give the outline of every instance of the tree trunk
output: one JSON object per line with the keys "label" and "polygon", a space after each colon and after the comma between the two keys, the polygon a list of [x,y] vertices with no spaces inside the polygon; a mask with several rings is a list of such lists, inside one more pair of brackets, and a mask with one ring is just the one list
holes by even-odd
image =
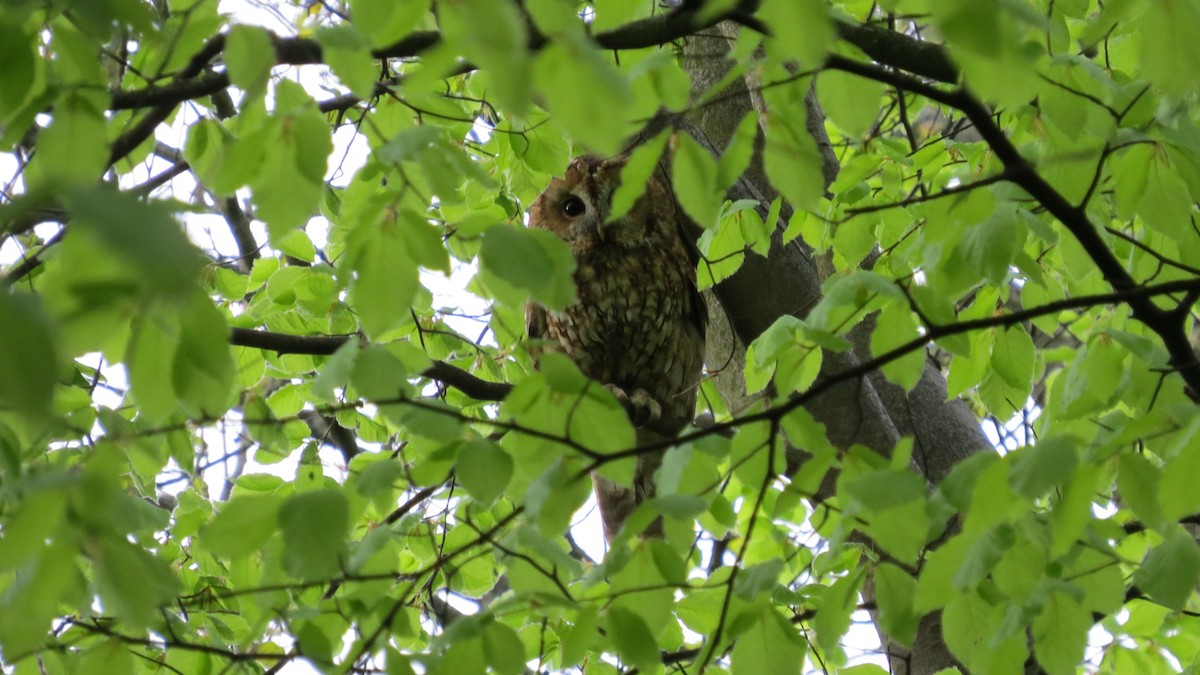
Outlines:
{"label": "tree trunk", "polygon": [[[962,401],[946,401],[946,383],[940,371],[930,361],[917,386],[910,393],[884,379],[879,372],[839,384],[813,400],[807,409],[826,427],[830,442],[841,449],[859,443],[887,455],[901,436],[914,436],[912,469],[936,485],[956,463],[972,453],[991,448],[975,417]],[[710,369],[720,369],[722,364],[744,364],[745,346],[780,317],[789,314],[801,317],[820,299],[824,263],[799,239],[783,245],[781,234],[791,212],[786,206],[776,227],[768,258],[748,253],[741,269],[709,294],[710,320],[707,363]],[[738,124],[749,111],[764,112],[762,99],[748,75],[714,104],[703,106],[690,119],[710,147],[725,148]],[[885,634],[879,634],[894,674],[925,675],[956,664],[941,638],[940,613],[923,618],[912,649],[891,642]],[[722,24],[717,37],[691,36],[684,49],[684,64],[698,92],[707,90],[728,72],[733,63],[725,56],[739,29],[735,24]],[[850,334],[856,349],[842,353],[824,352],[821,378],[838,374],[872,357],[868,347],[871,321],[864,321]],[[766,177],[758,156],[729,194],[730,199],[755,199],[765,206],[776,196]],[[808,128],[822,153],[826,185],[835,177],[838,165],[823,126],[824,118],[811,91],[807,98]],[[730,410],[739,411],[750,403],[739,366],[723,368],[714,379]],[[803,459],[800,450],[789,449],[789,469]],[[864,588],[864,601],[872,602],[872,583]]]}

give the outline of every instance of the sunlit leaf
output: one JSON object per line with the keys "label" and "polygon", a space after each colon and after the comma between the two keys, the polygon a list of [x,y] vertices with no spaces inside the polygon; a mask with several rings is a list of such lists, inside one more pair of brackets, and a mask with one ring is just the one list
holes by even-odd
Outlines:
{"label": "sunlit leaf", "polygon": [[373,96],[378,70],[368,48],[366,41],[354,27],[346,25],[318,30],[317,39],[321,43],[323,55],[341,82],[356,96],[366,99]]}
{"label": "sunlit leaf", "polygon": [[661,133],[652,139],[638,146],[630,153],[627,161],[621,172],[621,184],[613,194],[609,216],[610,220],[619,218],[628,212],[644,193],[648,182],[656,168],[663,151],[670,137],[667,133]]}
{"label": "sunlit leaf", "polygon": [[38,416],[48,413],[53,399],[58,368],[54,334],[44,310],[34,297],[26,294],[0,294],[0,323],[11,328],[0,332],[0,405]]}
{"label": "sunlit leaf", "polygon": [[345,559],[346,546],[345,539],[349,521],[349,513],[346,499],[341,492],[333,490],[319,490],[297,494],[279,505],[278,520],[284,542],[283,565],[288,574],[307,579],[335,576],[340,571]]}
{"label": "sunlit leaf", "polygon": [[160,608],[173,598],[179,583],[166,562],[155,557],[141,547],[125,541],[101,541],[96,561],[96,570],[101,599],[112,612],[136,625],[149,625],[157,619]]}
{"label": "sunlit leaf", "polygon": [[828,71],[821,74],[817,81],[817,88],[822,106],[832,121],[840,127],[848,136],[855,137],[862,136],[869,130],[879,113],[879,102],[883,94],[883,86],[871,80],[839,71]]}
{"label": "sunlit leaf", "polygon": [[1033,621],[1032,628],[1035,655],[1042,667],[1052,674],[1067,674],[1076,672],[1076,664],[1082,659],[1088,639],[1088,632],[1093,624],[1092,617],[1073,598],[1056,592],[1045,606],[1041,614]]}
{"label": "sunlit leaf", "polygon": [[413,0],[401,3],[396,3],[389,0],[350,0],[351,18],[356,28],[370,39],[372,46],[381,47],[392,44],[406,35],[419,21],[429,9],[431,0]]}
{"label": "sunlit leaf", "polygon": [[488,504],[504,493],[513,472],[513,463],[511,457],[495,444],[481,439],[477,439],[468,443],[462,448],[456,467],[456,477],[474,498],[484,504]]}
{"label": "sunlit leaf", "polygon": [[[556,122],[587,147],[598,154],[605,155],[615,154],[624,138],[632,129],[627,125],[626,112],[631,96],[629,85],[603,55],[581,37],[555,42],[538,54],[534,70],[537,86]],[[589,91],[589,96],[579,96],[580,91]]]}
{"label": "sunlit leaf", "polygon": [[626,661],[644,670],[651,670],[659,659],[658,647],[648,626],[639,616],[626,609],[615,607],[608,611],[606,624],[609,632],[609,636],[621,657]]}
{"label": "sunlit leaf", "polygon": [[1135,575],[1135,580],[1141,589],[1157,602],[1172,608],[1180,608],[1194,592],[1194,588],[1200,575],[1200,550],[1195,541],[1184,529],[1176,527],[1170,530],[1162,543],[1150,551]]}
{"label": "sunlit leaf", "polygon": [[[573,281],[570,276],[576,265],[566,245],[549,231],[498,226],[489,229],[484,237],[480,257],[484,270],[503,282],[506,286],[522,291],[539,302],[555,309],[564,309],[575,297]],[[515,301],[519,296],[504,295],[506,300]]]}
{"label": "sunlit leaf", "polygon": [[748,631],[739,638],[731,656],[730,672],[740,675],[748,675],[752,673],[802,673],[806,647],[790,623],[771,609],[764,609]]}
{"label": "sunlit leaf", "polygon": [[201,529],[200,538],[203,547],[217,555],[231,559],[241,558],[257,551],[279,529],[278,516],[280,499],[272,495],[245,495],[232,499],[221,507],[216,517]]}
{"label": "sunlit leaf", "polygon": [[275,63],[275,51],[268,34],[265,30],[247,25],[237,25],[229,33],[226,39],[225,57],[231,82],[245,91],[247,96],[253,98],[264,94],[271,70]]}

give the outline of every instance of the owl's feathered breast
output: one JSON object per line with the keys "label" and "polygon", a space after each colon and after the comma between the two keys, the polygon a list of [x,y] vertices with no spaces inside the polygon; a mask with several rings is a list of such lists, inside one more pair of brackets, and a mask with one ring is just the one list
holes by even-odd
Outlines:
{"label": "owl's feathered breast", "polygon": [[615,385],[627,391],[643,389],[663,407],[664,419],[678,420],[680,426],[691,419],[702,365],[704,344],[701,300],[695,288],[693,268],[679,241],[652,242],[631,249],[599,246],[577,256],[575,278],[578,294],[576,302],[561,312],[543,310],[548,348],[560,350],[575,362],[584,374],[598,382]]}

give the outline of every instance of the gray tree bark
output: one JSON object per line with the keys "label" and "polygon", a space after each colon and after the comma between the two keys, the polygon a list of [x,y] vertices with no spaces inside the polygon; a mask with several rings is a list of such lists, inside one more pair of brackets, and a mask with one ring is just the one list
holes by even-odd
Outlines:
{"label": "gray tree bark", "polygon": [[[972,453],[991,449],[976,418],[962,401],[946,401],[946,383],[939,369],[930,361],[916,387],[910,393],[884,379],[880,372],[839,384],[813,400],[807,409],[826,427],[830,442],[841,449],[860,443],[886,456],[902,436],[914,437],[912,469],[934,485],[944,478],[953,466]],[[753,402],[737,365],[721,369],[721,364],[744,364],[745,346],[783,315],[803,316],[819,300],[825,275],[823,261],[800,239],[783,245],[781,234],[791,212],[785,205],[767,258],[749,252],[740,270],[708,294],[710,317],[707,365],[717,371],[715,382],[729,409],[736,412]],[[748,112],[767,112],[751,75],[722,95],[720,102],[700,107],[689,120],[710,148],[725,148],[738,124]],[[923,619],[911,649],[895,643],[879,631],[893,674],[926,675],[957,665],[941,637],[939,612]],[[684,48],[684,63],[697,91],[706,91],[728,73],[733,63],[726,55],[739,29],[735,24],[722,24],[714,36],[690,36]],[[872,357],[868,347],[871,322],[866,320],[850,334],[855,349],[843,353],[824,352],[821,377],[832,377]],[[758,156],[728,195],[730,199],[755,199],[765,206],[776,197]],[[811,91],[807,99],[807,127],[821,151],[826,185],[835,177],[839,166],[824,128],[824,117]],[[802,449],[789,449],[789,469],[804,458]],[[869,581],[864,590],[865,601],[873,602],[873,585]]]}

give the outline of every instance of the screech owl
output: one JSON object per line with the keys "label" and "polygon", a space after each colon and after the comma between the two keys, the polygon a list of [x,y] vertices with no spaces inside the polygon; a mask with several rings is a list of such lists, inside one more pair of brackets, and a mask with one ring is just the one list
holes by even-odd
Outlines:
{"label": "screech owl", "polygon": [[[683,227],[671,189],[652,178],[644,194],[626,215],[608,223],[611,201],[627,157],[604,159],[584,155],[571,161],[563,178],[555,178],[530,208],[530,226],[551,231],[570,245],[577,265],[574,277],[578,293],[575,303],[558,313],[531,302],[526,307],[526,330],[528,337],[545,341],[545,348],[560,351],[573,360],[586,376],[608,387],[625,405],[638,429],[638,444],[673,435],[692,421],[704,356],[706,309],[696,287],[694,247]],[[653,476],[661,457],[641,455],[631,490],[593,474],[593,481],[607,539],[611,541],[629,514],[654,491]],[[661,523],[654,524],[646,534],[661,535]]]}

